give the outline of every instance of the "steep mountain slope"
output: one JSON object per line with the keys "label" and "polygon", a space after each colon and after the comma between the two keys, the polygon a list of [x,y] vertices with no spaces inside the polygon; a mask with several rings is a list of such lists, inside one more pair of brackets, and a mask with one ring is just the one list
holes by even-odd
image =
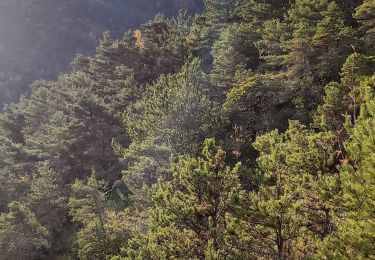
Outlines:
{"label": "steep mountain slope", "polygon": [[104,31],[108,30],[116,37],[121,37],[122,33],[154,17],[156,13],[161,12],[168,16],[176,15],[179,9],[185,9],[191,12],[200,11],[203,5],[201,0],[164,0],[160,1],[138,0],[66,0],[62,1],[40,0],[29,1],[23,0],[2,0],[0,4],[0,107],[5,103],[17,100],[21,94],[29,94],[31,89],[27,86],[33,81],[39,79],[55,79],[59,73],[67,72],[69,64],[77,53],[89,54],[93,53],[100,37]]}

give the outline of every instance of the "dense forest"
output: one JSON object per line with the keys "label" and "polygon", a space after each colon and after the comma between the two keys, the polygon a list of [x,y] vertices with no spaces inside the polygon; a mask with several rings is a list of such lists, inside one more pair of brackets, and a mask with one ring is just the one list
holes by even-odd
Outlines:
{"label": "dense forest", "polygon": [[[93,56],[77,55],[71,64],[72,71],[53,81],[41,80],[33,82],[31,95],[5,107],[0,117],[0,259],[279,259],[375,259],[375,0],[205,0],[205,11],[193,15],[183,11],[173,17],[158,15],[151,21],[127,32],[120,38],[105,32]],[[67,28],[82,37],[84,23],[73,21]],[[45,39],[52,42],[48,30]],[[54,1],[53,5],[71,1]]]}
{"label": "dense forest", "polygon": [[204,0],[76,0],[0,0],[0,108],[6,103],[13,102],[19,99],[20,95],[29,96],[31,89],[29,85],[35,80],[43,79],[48,80],[55,80],[59,74],[68,72],[70,63],[76,54],[92,55],[104,31],[110,31],[114,37],[121,37],[123,32],[153,18],[157,12],[163,12],[167,17],[171,17],[177,13],[179,9],[184,9],[190,12],[201,12]]}

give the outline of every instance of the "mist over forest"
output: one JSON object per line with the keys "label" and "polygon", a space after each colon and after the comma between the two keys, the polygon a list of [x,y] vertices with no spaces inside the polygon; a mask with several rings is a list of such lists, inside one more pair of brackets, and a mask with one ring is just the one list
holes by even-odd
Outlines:
{"label": "mist over forest", "polygon": [[190,13],[203,11],[203,0],[165,0],[161,1],[151,0],[34,0],[0,0],[0,107],[5,103],[17,101],[21,95],[28,95],[32,92],[30,85],[33,81],[41,79],[49,80],[57,79],[57,76],[70,70],[70,63],[77,54],[92,55],[104,31],[109,31],[114,38],[121,38],[126,31],[150,20],[158,13],[162,13],[167,17],[175,16],[179,10],[186,10]]}

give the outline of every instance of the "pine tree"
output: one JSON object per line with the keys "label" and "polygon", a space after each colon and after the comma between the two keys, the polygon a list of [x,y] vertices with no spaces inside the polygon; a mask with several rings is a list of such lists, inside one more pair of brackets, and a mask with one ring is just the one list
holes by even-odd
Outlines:
{"label": "pine tree", "polygon": [[264,74],[247,75],[242,82],[233,86],[229,92],[223,105],[223,111],[228,120],[226,126],[227,132],[225,137],[227,149],[232,151],[232,157],[236,160],[243,159],[253,163],[257,153],[248,145],[256,140],[254,139],[259,135],[275,128],[286,129],[288,119],[292,117],[295,113],[295,109],[292,102],[293,96],[290,90],[284,84],[283,80],[285,77],[268,73]]}
{"label": "pine tree", "polygon": [[[66,177],[63,181],[71,181],[75,176],[88,175],[90,170],[94,168],[101,174],[113,172],[118,164],[113,155],[111,144],[112,138],[119,137],[122,133],[119,113],[113,112],[121,107],[117,89],[112,88],[112,98],[109,93],[95,93],[95,84],[87,75],[80,73],[60,77],[59,81],[54,83],[40,82],[35,86],[35,91],[28,104],[26,118],[27,126],[23,131],[25,135],[25,145],[29,153],[40,160],[50,160],[51,166],[61,169]],[[122,142],[128,142],[125,136],[124,138],[117,138]],[[66,91],[60,91],[62,87]]]}
{"label": "pine tree", "polygon": [[330,227],[329,209],[322,199],[318,190],[320,176],[327,173],[334,162],[333,157],[333,136],[329,133],[315,133],[293,120],[284,134],[280,134],[275,130],[258,137],[254,145],[260,154],[257,160],[258,165],[259,187],[253,191],[249,195],[243,194],[240,198],[241,203],[234,204],[234,210],[237,214],[232,217],[228,225],[229,232],[232,236],[230,242],[232,248],[237,248],[236,252],[244,257],[249,256],[254,258],[263,257],[278,259],[300,258],[312,256],[316,240],[325,234]]}
{"label": "pine tree", "polygon": [[356,8],[356,10],[353,16],[356,20],[362,24],[361,31],[361,35],[363,35],[363,37],[367,44],[368,50],[370,54],[374,51],[373,47],[375,42],[374,40],[375,28],[375,1],[373,0],[364,0],[362,4]]}
{"label": "pine tree", "polygon": [[344,15],[337,4],[332,2],[328,5],[327,10],[322,13],[323,17],[317,25],[315,34],[313,37],[313,43],[317,49],[318,53],[315,55],[319,55],[317,73],[326,80],[338,80],[339,75],[338,74],[341,67],[344,62],[346,57],[351,51],[356,42],[354,30],[345,25]]}
{"label": "pine tree", "polygon": [[349,102],[349,89],[345,88],[340,84],[335,82],[331,82],[325,86],[325,92],[323,98],[323,104],[319,106],[316,112],[315,112],[313,125],[319,129],[323,129],[327,131],[333,131],[336,135],[338,147],[338,150],[341,154],[343,151],[342,143],[345,138],[345,136],[343,124],[345,120],[345,114],[349,112],[348,110]]}
{"label": "pine tree", "polygon": [[211,139],[207,139],[204,145],[201,157],[182,156],[172,164],[173,175],[169,181],[161,181],[154,185],[151,197],[156,206],[151,209],[147,233],[138,235],[130,242],[129,257],[171,258],[175,257],[184,258],[195,257],[202,258],[213,253],[222,257],[226,256],[225,238],[225,216],[229,210],[228,203],[230,195],[239,192],[240,186],[237,174],[240,168],[240,163],[231,168],[225,164],[225,152]]}
{"label": "pine tree", "polygon": [[260,28],[265,21],[273,19],[281,19],[286,13],[291,1],[287,0],[245,0],[241,5],[238,12],[239,12],[244,20],[249,23],[254,27]]}
{"label": "pine tree", "polygon": [[87,179],[87,183],[83,182],[85,181],[76,180],[72,187],[73,195],[69,200],[70,213],[72,216],[74,221],[80,222],[86,224],[97,218],[103,218],[105,211],[106,207],[106,194],[107,184],[103,181],[97,180],[94,173]]}
{"label": "pine tree", "polygon": [[325,81],[324,75],[319,78],[318,69],[319,58],[324,58],[324,54],[320,55],[313,42],[313,38],[317,30],[318,25],[324,18],[324,12],[328,9],[329,1],[325,0],[316,0],[312,1],[302,0],[297,0],[288,11],[288,15],[287,20],[292,31],[290,39],[285,47],[287,51],[287,70],[288,82],[295,94],[295,98],[294,102],[299,110],[300,116],[297,118],[307,124],[311,116],[311,111],[315,110],[318,105],[324,85],[330,81]]}
{"label": "pine tree", "polygon": [[4,114],[0,116],[0,189],[1,196],[0,203],[0,211],[5,210],[8,203],[15,198],[21,198],[29,191],[30,179],[29,172],[33,167],[35,160],[35,158],[30,155],[24,145],[24,136],[22,132],[22,129],[24,125],[24,118],[25,114],[24,107],[25,104],[23,100],[22,103],[8,107],[4,110]]}
{"label": "pine tree", "polygon": [[169,163],[172,152],[172,148],[165,144],[160,144],[152,139],[148,139],[141,142],[133,142],[129,147],[125,149],[120,145],[114,141],[114,148],[121,161],[127,166],[123,171],[123,180],[128,191],[131,203],[131,207],[141,211],[147,210],[151,203],[150,203],[148,195],[153,184],[157,183],[158,179],[168,179],[171,174],[171,171]]}
{"label": "pine tree", "polygon": [[289,76],[294,79],[302,79],[311,75],[315,72],[314,55],[314,49],[312,43],[312,38],[314,33],[314,29],[306,22],[302,22],[303,20],[298,24],[296,25],[293,31],[292,38],[288,45],[288,49],[290,50],[288,54],[289,66]]}
{"label": "pine tree", "polygon": [[21,259],[36,258],[42,254],[39,250],[45,249],[49,247],[48,240],[48,230],[41,225],[33,213],[26,206],[19,202],[14,201],[8,205],[9,211],[5,213],[0,213],[0,258],[5,259]]}
{"label": "pine tree", "polygon": [[229,1],[221,0],[205,0],[206,14],[207,17],[211,24],[211,26],[218,26],[220,29],[220,26],[231,23],[231,22],[235,22],[238,18],[237,8],[241,5],[242,1],[243,0],[233,0]]}
{"label": "pine tree", "polygon": [[290,29],[287,23],[278,19],[272,19],[264,22],[260,34],[260,39],[257,43],[260,59],[262,60],[261,67],[262,69],[278,71],[285,68],[287,55],[286,48],[288,39],[290,38]]}
{"label": "pine tree", "polygon": [[254,33],[252,28],[246,24],[240,24],[234,23],[227,26],[221,31],[219,39],[215,43],[212,48],[212,55],[214,59],[213,64],[213,68],[210,75],[212,79],[213,84],[218,87],[218,92],[223,92],[222,96],[236,83],[241,80],[241,76],[248,70],[255,70],[259,63],[259,55],[258,50],[255,45],[259,38],[258,33]]}
{"label": "pine tree", "polygon": [[238,11],[243,0],[232,0],[228,1],[222,0],[204,0],[205,8],[205,13],[196,16],[190,30],[189,39],[192,50],[192,54],[201,58],[204,71],[207,72],[212,68],[212,64],[213,58],[211,54],[213,44],[218,39],[223,28],[232,23],[239,23],[243,21]]}
{"label": "pine tree", "polygon": [[320,245],[319,257],[323,259],[329,259],[333,258],[342,259],[367,259],[372,258],[375,254],[375,248],[373,242],[375,238],[375,223],[373,217],[374,213],[375,179],[374,157],[375,153],[374,148],[375,110],[375,101],[374,97],[375,81],[375,76],[372,76],[362,82],[360,87],[365,96],[365,102],[361,107],[361,112],[353,128],[349,131],[350,137],[346,144],[348,155],[340,168],[340,177],[336,182],[342,191],[335,200],[336,212],[335,224],[336,228],[330,237],[329,235]]}
{"label": "pine tree", "polygon": [[66,199],[63,194],[63,189],[58,175],[50,166],[48,162],[42,162],[37,164],[36,171],[33,176],[30,192],[27,194],[26,201],[26,205],[30,208],[37,218],[39,223],[49,230],[50,235],[55,235],[55,233],[61,232],[62,226],[66,220],[67,214],[66,203]]}
{"label": "pine tree", "polygon": [[205,136],[214,133],[221,120],[217,105],[210,97],[209,87],[207,77],[200,69],[198,60],[194,60],[190,63],[186,64],[178,74],[163,75],[151,86],[146,91],[143,99],[132,107],[127,113],[125,117],[125,125],[130,136],[133,141],[139,141],[156,138],[165,144],[173,144],[174,148],[179,152],[187,151],[184,149],[193,147],[203,140]]}
{"label": "pine tree", "polygon": [[[345,0],[205,0],[207,11],[192,19],[182,11],[176,18],[158,15],[151,21],[117,39],[105,33],[92,57],[78,55],[69,74],[62,75],[55,81],[37,81],[32,86],[32,95],[16,104],[6,106],[0,117],[0,259],[74,258],[87,259],[265,259],[300,259],[304,258],[335,259],[370,259],[374,257],[373,185],[374,157],[374,59],[372,55],[373,1]],[[18,82],[4,70],[0,82]],[[45,0],[24,4],[34,9]],[[220,141],[220,147],[207,137]],[[31,17],[40,22],[47,18]],[[157,6],[165,1],[154,1]],[[76,5],[69,0],[70,7]]]}
{"label": "pine tree", "polygon": [[358,53],[354,53],[347,58],[341,70],[341,83],[332,82],[326,85],[322,103],[318,108],[314,115],[313,122],[314,127],[327,131],[335,132],[337,145],[338,154],[341,159],[345,155],[345,150],[342,143],[349,137],[347,131],[344,126],[345,120],[349,115],[352,121],[356,120],[360,106],[363,102],[364,98],[360,90],[359,85],[362,79],[372,74],[373,72],[374,58],[370,56],[366,56]]}
{"label": "pine tree", "polygon": [[105,182],[97,180],[93,173],[87,180],[87,183],[82,181],[77,180],[72,187],[72,191],[73,193],[69,200],[69,208],[70,214],[75,222],[81,223],[84,227],[77,233],[78,254],[81,259],[104,258],[109,251],[107,233],[105,227],[105,214],[108,207],[108,204],[106,200],[107,195],[106,192],[107,186]]}
{"label": "pine tree", "polygon": [[163,74],[176,73],[187,62],[190,53],[188,41],[187,41],[189,33],[189,24],[191,19],[185,12],[181,12],[174,18],[168,19],[158,14],[153,21],[142,26],[140,32],[143,45],[140,51],[146,59],[151,59],[150,63],[147,64],[152,74],[152,80],[155,80],[159,75]]}

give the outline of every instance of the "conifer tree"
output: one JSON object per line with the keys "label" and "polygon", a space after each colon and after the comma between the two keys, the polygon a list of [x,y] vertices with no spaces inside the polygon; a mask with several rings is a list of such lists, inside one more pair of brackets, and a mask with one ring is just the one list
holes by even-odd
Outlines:
{"label": "conifer tree", "polygon": [[347,56],[351,51],[356,42],[354,30],[345,25],[344,15],[337,4],[335,2],[331,2],[322,14],[322,18],[317,25],[315,34],[313,37],[313,44],[317,49],[318,53],[314,55],[319,55],[317,67],[317,73],[323,78],[327,80],[338,80],[339,76],[338,73]]}
{"label": "conifer tree", "polygon": [[355,121],[358,115],[359,109],[363,102],[364,98],[360,90],[359,85],[362,79],[372,74],[374,70],[374,58],[371,56],[366,56],[358,53],[354,53],[347,58],[341,70],[341,83],[332,82],[326,85],[322,103],[315,112],[313,120],[313,126],[323,130],[334,132],[336,136],[337,148],[341,159],[345,152],[343,145],[343,142],[349,137],[347,131],[344,126],[345,119],[349,116],[353,122]]}
{"label": "conifer tree", "polygon": [[190,63],[186,64],[178,74],[163,75],[151,86],[146,91],[144,97],[139,103],[132,107],[125,117],[125,122],[128,133],[133,141],[141,141],[150,138],[156,138],[166,144],[173,144],[176,150],[180,152],[201,142],[205,135],[211,134],[220,123],[221,118],[216,103],[210,99],[210,90],[207,77],[200,69],[198,60],[194,60]]}
{"label": "conifer tree", "polygon": [[240,23],[242,20],[238,11],[243,0],[232,0],[228,1],[222,0],[204,0],[205,8],[205,13],[199,15],[195,18],[189,34],[189,38],[191,42],[192,52],[196,57],[200,57],[202,60],[202,64],[205,72],[208,72],[212,67],[212,61],[213,59],[211,53],[213,45],[220,35],[221,30],[232,23]]}
{"label": "conifer tree", "polygon": [[56,232],[60,231],[67,215],[66,206],[66,199],[63,193],[63,189],[58,175],[50,166],[48,162],[39,162],[37,165],[31,184],[31,188],[26,198],[26,204],[33,212],[36,216],[40,224],[47,228],[50,234],[52,235]]}
{"label": "conifer tree", "polygon": [[5,211],[8,203],[9,203],[16,198],[20,198],[24,197],[29,190],[30,186],[30,177],[27,172],[33,167],[33,160],[21,144],[14,143],[8,135],[6,128],[0,127],[0,200],[0,212]]}
{"label": "conifer tree", "polygon": [[274,70],[278,71],[281,69],[285,68],[287,55],[286,48],[288,40],[290,37],[290,29],[287,23],[278,19],[272,19],[264,22],[263,27],[260,33],[260,39],[257,43],[260,59],[262,60],[261,67],[267,70]]}
{"label": "conifer tree", "polygon": [[356,20],[362,25],[361,30],[361,34],[367,43],[368,50],[370,54],[373,53],[374,49],[373,47],[375,42],[374,40],[375,28],[375,1],[373,0],[364,0],[362,4],[356,8],[354,15],[353,15]]}
{"label": "conifer tree", "polygon": [[294,102],[297,105],[300,115],[298,119],[306,123],[308,122],[311,115],[309,111],[315,110],[319,102],[321,93],[324,85],[329,82],[325,82],[326,79],[318,76],[318,59],[325,57],[318,54],[317,49],[313,43],[313,38],[316,32],[318,24],[323,20],[324,14],[328,7],[330,1],[324,0],[316,0],[312,1],[302,0],[297,0],[288,11],[288,15],[287,20],[292,31],[290,40],[286,46],[287,53],[287,69],[288,83],[296,94]]}
{"label": "conifer tree", "polygon": [[241,4],[244,1],[240,0],[233,0],[229,1],[221,0],[205,0],[206,14],[207,17],[211,24],[211,26],[220,26],[234,22],[238,19],[238,16],[237,9]]}
{"label": "conifer tree", "polygon": [[234,23],[227,26],[221,31],[219,39],[215,43],[212,48],[212,55],[214,59],[213,64],[213,68],[210,75],[212,79],[213,84],[218,87],[218,92],[223,92],[224,95],[234,84],[242,79],[241,76],[248,70],[254,70],[257,68],[259,61],[259,55],[258,50],[255,45],[259,38],[258,32],[253,32],[253,28],[246,24],[240,24]]}
{"label": "conifer tree", "polygon": [[158,179],[163,179],[167,180],[171,174],[171,171],[169,163],[172,152],[172,148],[165,144],[160,144],[152,139],[148,139],[141,142],[133,142],[129,147],[125,149],[120,145],[114,141],[114,149],[122,162],[128,166],[123,171],[123,180],[128,190],[129,195],[132,207],[142,211],[146,210],[150,203],[148,195],[149,194],[149,190],[153,184],[157,183]]}
{"label": "conifer tree", "polygon": [[315,69],[314,58],[314,49],[312,43],[312,38],[314,33],[314,29],[306,22],[302,22],[303,20],[299,24],[295,25],[293,32],[292,37],[288,46],[290,50],[288,57],[290,63],[289,68],[289,77],[296,79],[302,79],[313,74]]}
{"label": "conifer tree", "polygon": [[102,258],[109,252],[110,248],[107,248],[108,244],[108,239],[105,227],[105,213],[108,206],[106,199],[106,183],[102,181],[97,180],[93,173],[87,180],[87,183],[82,181],[77,180],[72,187],[73,194],[70,198],[68,202],[70,214],[75,222],[83,224],[83,229],[80,230],[77,235],[78,253],[81,259]]}
{"label": "conifer tree", "polygon": [[237,160],[243,158],[251,164],[257,155],[249,144],[255,141],[256,137],[261,134],[275,128],[286,129],[288,119],[292,117],[295,113],[295,109],[292,102],[293,96],[290,90],[285,86],[283,81],[284,77],[280,77],[271,73],[263,74],[247,75],[242,82],[233,86],[229,92],[223,105],[223,111],[228,120],[226,125],[228,138],[226,143],[227,149],[232,150],[234,159]]}
{"label": "conifer tree", "polygon": [[250,193],[246,199],[246,194],[242,194],[242,203],[233,204],[238,215],[234,215],[228,225],[228,231],[231,235],[231,242],[232,248],[237,248],[236,252],[244,257],[249,256],[255,258],[260,256],[275,259],[283,259],[308,257],[313,255],[316,240],[325,235],[330,226],[329,208],[324,202],[318,191],[319,179],[321,175],[327,173],[334,162],[333,157],[333,136],[329,133],[314,133],[293,120],[284,134],[279,134],[277,130],[268,133],[258,137],[253,146],[261,153],[257,160],[259,168],[259,187]]}
{"label": "conifer tree", "polygon": [[291,1],[287,0],[244,0],[240,7],[238,11],[243,19],[254,27],[259,29],[265,21],[273,19],[282,19],[286,12],[289,6]]}
{"label": "conifer tree", "polygon": [[374,94],[375,84],[375,75],[363,81],[360,87],[364,94],[365,102],[361,107],[361,111],[359,116],[353,129],[349,130],[350,138],[346,144],[348,155],[344,161],[340,168],[340,177],[336,182],[341,190],[334,202],[336,207],[336,213],[335,222],[336,228],[333,233],[329,236],[320,244],[319,257],[326,259],[336,258],[339,259],[368,259],[374,257],[375,253],[374,241],[375,237],[375,223],[373,217],[374,213],[375,181],[374,154],[375,104]]}
{"label": "conifer tree", "polygon": [[41,252],[39,250],[45,249],[49,247],[48,238],[48,230],[41,225],[33,213],[26,206],[19,202],[14,201],[8,205],[9,211],[0,214],[0,258],[5,259],[20,259],[37,258]]}
{"label": "conifer tree", "polygon": [[233,194],[239,192],[240,186],[237,174],[240,168],[240,163],[232,168],[225,165],[225,152],[211,139],[207,139],[204,145],[201,157],[182,156],[172,164],[173,175],[169,181],[161,181],[154,185],[151,197],[155,205],[151,210],[147,232],[131,240],[128,253],[130,257],[171,258],[175,257],[184,258],[195,257],[202,258],[214,255],[222,257],[226,257],[227,251],[225,245],[225,217],[229,209],[229,197]]}
{"label": "conifer tree", "polygon": [[[78,55],[72,65],[73,70],[54,81],[37,81],[31,86],[32,95],[6,107],[0,117],[0,259],[184,259],[369,259],[374,258],[373,184],[374,160],[374,64],[372,40],[374,1],[344,0],[205,0],[207,11],[192,19],[183,12],[175,18],[159,15],[149,22],[124,34],[124,38],[116,39],[105,33],[92,57]],[[16,78],[8,78],[7,71],[2,74],[0,69],[0,82],[17,82]],[[220,147],[207,137],[218,140]]]}

